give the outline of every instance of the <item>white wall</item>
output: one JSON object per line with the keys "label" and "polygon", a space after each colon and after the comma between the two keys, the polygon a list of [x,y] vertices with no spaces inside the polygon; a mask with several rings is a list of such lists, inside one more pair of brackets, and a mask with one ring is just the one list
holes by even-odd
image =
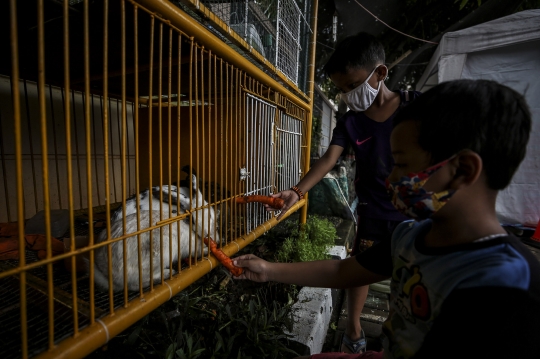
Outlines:
{"label": "white wall", "polygon": [[[29,218],[44,207],[42,169],[43,159],[41,145],[41,128],[39,114],[38,89],[35,82],[26,82],[20,81],[21,118],[23,165],[23,177],[25,208],[25,218]],[[63,90],[57,87],[45,86],[46,107],[47,161],[49,172],[49,184],[51,209],[68,208],[68,183],[65,127]],[[16,176],[14,122],[10,77],[0,76],[0,222],[16,221],[17,202],[16,197]],[[70,93],[71,113],[71,138],[74,204],[75,209],[87,208],[87,175],[86,130],[85,126],[83,93],[74,91]],[[93,95],[91,99],[91,150],[90,154],[93,206],[105,205],[105,171],[103,121],[102,111],[104,106],[102,97]],[[121,181],[121,100],[109,99],[109,155],[110,203],[121,201],[122,186]],[[128,195],[135,192],[135,155],[133,117],[134,105],[128,102],[126,113],[127,124],[126,165],[127,176],[126,187]]]}

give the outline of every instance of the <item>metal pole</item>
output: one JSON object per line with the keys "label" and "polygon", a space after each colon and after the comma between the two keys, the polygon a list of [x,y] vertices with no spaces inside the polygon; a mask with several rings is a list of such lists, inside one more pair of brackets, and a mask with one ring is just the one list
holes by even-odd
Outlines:
{"label": "metal pole", "polygon": [[[317,22],[318,0],[314,0],[312,10],[312,25],[311,23],[312,31],[310,53],[308,85],[308,95],[310,99],[310,103],[305,125],[306,127],[306,152],[304,168],[304,175],[309,171],[310,161],[311,133],[314,96],[314,86],[315,64],[315,55],[317,35]],[[307,192],[305,195],[306,205],[302,207],[300,215],[300,223],[305,224],[307,219],[308,195]]]}

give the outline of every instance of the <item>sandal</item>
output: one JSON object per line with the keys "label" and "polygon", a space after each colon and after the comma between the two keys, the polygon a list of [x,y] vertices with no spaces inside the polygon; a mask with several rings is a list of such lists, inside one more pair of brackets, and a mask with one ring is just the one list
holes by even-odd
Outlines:
{"label": "sandal", "polygon": [[367,342],[365,336],[363,329],[361,332],[361,338],[356,341],[351,340],[348,336],[348,335],[344,333],[343,335],[342,342],[342,347],[343,345],[353,354],[358,354],[362,353],[366,351]]}

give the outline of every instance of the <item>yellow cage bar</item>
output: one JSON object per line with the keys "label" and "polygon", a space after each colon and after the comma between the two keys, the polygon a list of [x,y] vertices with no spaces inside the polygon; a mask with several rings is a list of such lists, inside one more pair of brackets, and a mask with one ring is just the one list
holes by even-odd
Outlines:
{"label": "yellow cage bar", "polygon": [[[166,0],[32,1],[12,0],[0,3],[0,42],[10,55],[0,58],[0,229],[0,329],[2,358],[21,357],[79,358],[91,353],[218,265],[215,258],[204,251],[203,237],[213,237],[227,255],[233,255],[277,224],[274,216],[255,204],[237,205],[235,198],[248,194],[270,194],[293,186],[309,169],[317,0],[313,1],[310,41],[307,94],[256,51],[249,61],[172,2]],[[306,220],[307,200],[303,199],[285,215],[302,208],[301,222]],[[200,6],[204,15],[213,16],[214,23],[225,26],[208,8]],[[249,45],[233,32],[229,36],[247,49]],[[186,6],[196,6],[196,2],[185,0]]]}

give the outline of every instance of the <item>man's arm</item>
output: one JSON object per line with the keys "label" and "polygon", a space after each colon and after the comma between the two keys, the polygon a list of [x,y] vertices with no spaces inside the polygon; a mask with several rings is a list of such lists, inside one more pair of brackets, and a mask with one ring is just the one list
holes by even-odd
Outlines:
{"label": "man's arm", "polygon": [[242,256],[233,259],[234,264],[245,269],[244,273],[236,279],[247,279],[259,282],[273,281],[304,286],[330,288],[348,288],[361,286],[385,280],[388,276],[375,273],[368,270],[361,265],[354,256],[343,260],[327,260],[307,262],[287,263],[274,263],[263,260],[251,254]]}

